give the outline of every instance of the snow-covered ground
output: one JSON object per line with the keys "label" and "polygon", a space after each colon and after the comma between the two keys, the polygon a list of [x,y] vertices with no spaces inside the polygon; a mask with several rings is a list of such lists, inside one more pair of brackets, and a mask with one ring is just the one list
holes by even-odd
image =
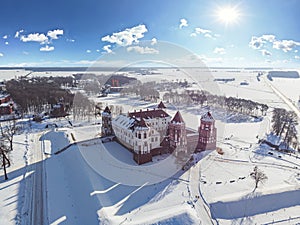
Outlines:
{"label": "snow-covered ground", "polygon": [[[172,156],[159,158],[153,163],[137,166],[132,159],[132,154],[115,142],[102,143],[99,141],[100,125],[94,125],[96,121],[89,122],[83,121],[73,122],[75,127],[71,127],[67,120],[51,120],[40,123],[33,123],[14,139],[14,150],[11,154],[12,165],[8,170],[9,181],[3,181],[3,169],[0,170],[0,224],[26,224],[31,220],[36,218],[46,224],[250,224],[300,224],[300,155],[290,155],[274,151],[267,146],[260,146],[256,143],[269,132],[271,125],[269,112],[262,120],[231,120],[236,122],[225,123],[223,117],[230,116],[222,112],[216,112],[218,133],[218,145],[224,152],[223,156],[215,152],[194,156],[201,160],[185,172],[177,168]],[[290,110],[294,109],[287,101],[292,104],[298,100],[300,93],[299,89],[300,79],[290,78],[275,78],[271,81],[266,81],[261,77],[257,79],[258,71],[244,70],[215,70],[211,71],[211,78],[236,78],[229,82],[214,81],[222,95],[249,99],[267,104],[272,107],[283,107]],[[105,105],[122,105],[125,112],[143,108],[153,108],[157,103],[144,102],[134,98],[120,97],[116,94],[103,98],[92,98],[97,102],[101,102]],[[169,106],[168,113],[173,116],[179,108],[187,126],[197,130],[200,114],[205,111],[190,107]],[[160,70],[161,74],[137,76],[142,82],[151,81],[184,79],[197,80],[194,75],[183,77],[182,70]],[[254,192],[254,182],[249,175],[256,165],[269,177],[264,184],[260,184]],[[37,72],[30,75],[53,75],[57,74],[70,75],[75,72]],[[29,71],[8,71],[4,79],[13,78],[19,73],[25,74]],[[47,124],[56,124],[59,128],[53,127],[45,128]],[[43,213],[37,217],[37,211]],[[242,81],[249,85],[241,85]]]}

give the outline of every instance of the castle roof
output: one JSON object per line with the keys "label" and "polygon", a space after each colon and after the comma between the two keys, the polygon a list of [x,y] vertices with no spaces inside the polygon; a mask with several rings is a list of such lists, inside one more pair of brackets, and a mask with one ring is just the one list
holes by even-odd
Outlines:
{"label": "castle roof", "polygon": [[201,120],[211,122],[209,121],[214,121],[214,119],[211,113],[208,111],[206,114],[202,115]]}
{"label": "castle roof", "polygon": [[103,112],[110,113],[111,113],[111,112],[108,106],[106,106]]}
{"label": "castle roof", "polygon": [[142,118],[146,119],[159,118],[170,117],[164,110],[160,109],[152,109],[154,110],[141,111],[143,110],[136,112],[137,111],[129,113],[129,116],[133,118]]}
{"label": "castle roof", "polygon": [[165,109],[166,107],[162,101],[161,101],[157,107],[159,109]]}
{"label": "castle roof", "polygon": [[136,126],[139,127],[147,127],[145,120],[143,118],[139,118],[141,119],[137,121]]}
{"label": "castle roof", "polygon": [[171,123],[184,123],[184,121],[182,117],[180,112],[178,110],[174,117],[171,121]]}

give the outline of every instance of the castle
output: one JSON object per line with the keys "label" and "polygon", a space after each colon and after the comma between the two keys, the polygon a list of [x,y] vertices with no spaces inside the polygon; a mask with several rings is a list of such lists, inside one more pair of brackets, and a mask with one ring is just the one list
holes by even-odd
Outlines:
{"label": "castle", "polygon": [[120,143],[133,153],[133,158],[139,165],[145,163],[152,161],[153,156],[165,153],[171,153],[175,152],[175,156],[182,153],[189,153],[197,151],[212,150],[216,149],[216,132],[215,121],[209,111],[201,117],[198,132],[192,129],[187,127],[180,112],[178,110],[173,118],[166,112],[166,108],[162,101],[156,108],[131,112],[130,111],[127,115],[121,114],[112,119],[111,112],[107,106],[102,113],[102,126],[101,130],[102,136],[115,136],[118,142]]}

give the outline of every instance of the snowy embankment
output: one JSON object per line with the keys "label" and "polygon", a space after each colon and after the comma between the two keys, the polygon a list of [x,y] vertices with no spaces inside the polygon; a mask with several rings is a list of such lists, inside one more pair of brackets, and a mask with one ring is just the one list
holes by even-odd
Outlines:
{"label": "snowy embankment", "polygon": [[56,154],[70,146],[71,144],[84,141],[93,139],[101,137],[100,136],[100,128],[102,128],[98,125],[90,125],[88,126],[79,127],[73,128],[60,128],[54,129],[54,128],[48,131],[44,132],[40,139],[41,143],[41,147],[44,153],[49,155]]}
{"label": "snowy embankment", "polygon": [[[97,141],[90,141],[79,146],[74,145],[67,150],[46,160],[48,195],[48,214],[50,224],[57,224],[63,221],[68,224],[118,224],[122,223],[127,224],[149,224],[153,223],[164,224],[168,224],[171,222],[175,224],[188,224],[195,223],[196,219],[195,213],[187,202],[190,198],[187,192],[187,177],[173,177],[173,179],[166,179],[151,185],[145,183],[138,186],[129,183],[133,179],[139,180],[135,174],[136,171],[124,170],[123,179],[128,185],[112,179],[106,179],[107,173],[114,173],[112,169],[99,172],[96,164],[111,164],[106,159],[106,155],[102,153]],[[144,175],[141,171],[139,176],[146,178],[152,176],[144,171]],[[122,168],[117,167],[126,163],[119,162],[115,165],[122,174]],[[87,154],[94,157],[87,157]]]}
{"label": "snowy embankment", "polygon": [[22,215],[24,211],[29,210],[24,206],[25,192],[25,187],[27,179],[31,176],[26,176],[26,168],[29,146],[31,141],[27,135],[23,133],[24,134],[19,135],[15,135],[13,145],[14,150],[10,153],[11,166],[7,170],[9,180],[5,181],[3,174],[3,168],[0,169],[0,225],[20,224],[22,220]]}
{"label": "snowy embankment", "polygon": [[220,219],[228,219],[230,220],[239,218],[255,216],[255,215],[264,214],[284,208],[288,208],[300,205],[300,190],[285,191],[283,192],[272,194],[263,194],[259,192],[254,192],[247,195],[240,199],[236,198],[235,200],[229,201],[221,201],[215,202],[210,204],[211,209],[213,212],[212,217]]}
{"label": "snowy embankment", "polygon": [[42,135],[40,138],[41,143],[41,147],[44,153],[47,154],[51,155],[56,153],[60,151],[64,148],[70,144],[69,137],[68,139],[68,134],[62,131],[50,130]]}
{"label": "snowy embankment", "polygon": [[[79,127],[71,129],[64,129],[64,132],[69,134],[68,138],[72,132],[76,140],[78,137],[90,139],[89,141],[79,143],[58,154],[52,156],[46,160],[46,167],[47,173],[46,180],[47,184],[48,216],[50,224],[58,224],[62,222],[69,224],[121,224],[191,224],[195,223],[197,216],[195,211],[188,202],[192,199],[189,189],[189,177],[188,172],[184,173],[174,165],[172,156],[164,160],[164,163],[158,162],[154,164],[148,164],[144,166],[137,166],[132,159],[132,154],[121,146],[113,142],[102,144],[100,140],[92,139],[98,134],[94,131],[99,130],[97,126]],[[53,141],[64,143],[66,135],[61,135],[57,137],[51,134],[52,138],[56,137]],[[173,162],[174,167],[171,175],[168,176],[164,173],[173,167],[167,163]],[[122,157],[115,157],[122,154]],[[81,132],[86,134],[81,136]]]}

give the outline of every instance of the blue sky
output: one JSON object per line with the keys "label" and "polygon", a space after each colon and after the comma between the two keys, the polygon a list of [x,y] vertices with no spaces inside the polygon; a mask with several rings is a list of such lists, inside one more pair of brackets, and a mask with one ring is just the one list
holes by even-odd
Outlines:
{"label": "blue sky", "polygon": [[[88,66],[96,60],[104,61],[108,58],[126,62],[127,57],[125,53],[118,55],[118,48],[124,48],[128,54],[134,53],[138,56],[163,60],[166,54],[161,54],[159,43],[165,41],[186,49],[194,54],[208,66],[267,67],[299,67],[300,63],[300,16],[298,12],[300,1],[296,0],[255,0],[239,1],[187,0],[183,1],[175,0],[111,0],[82,0],[67,1],[55,0],[49,1],[27,0],[12,0],[1,2],[0,13],[0,66]],[[148,44],[140,44],[148,39]]]}

